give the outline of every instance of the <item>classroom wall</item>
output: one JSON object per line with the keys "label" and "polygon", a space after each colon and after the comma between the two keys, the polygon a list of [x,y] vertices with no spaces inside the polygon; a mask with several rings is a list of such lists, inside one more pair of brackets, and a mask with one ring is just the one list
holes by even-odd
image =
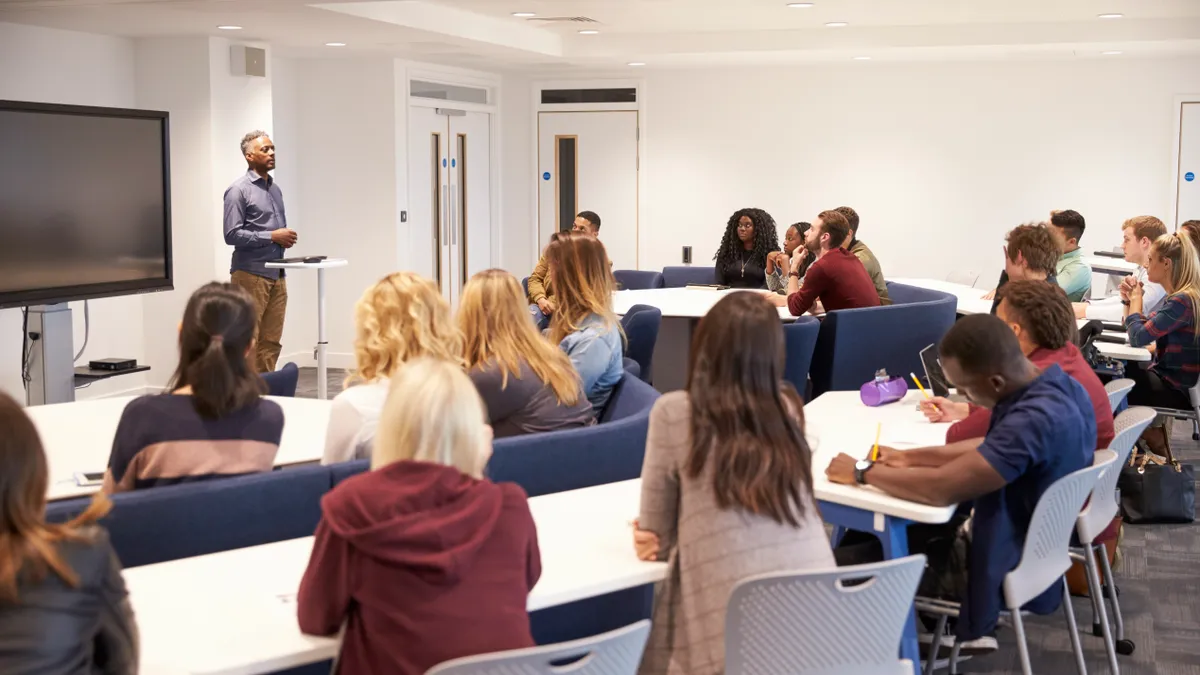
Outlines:
{"label": "classroom wall", "polygon": [[[128,39],[4,23],[0,23],[0,99],[37,101],[68,104],[135,107],[134,42]],[[80,362],[95,358],[114,357],[143,358],[143,300],[139,295],[90,301],[90,338]],[[0,389],[23,403],[24,395],[20,372],[22,338],[20,309],[0,310]],[[144,374],[133,374],[98,383],[77,392],[79,398],[88,398],[126,390],[140,390],[147,383]],[[77,351],[84,343],[83,302],[71,303],[74,321],[74,343]]]}

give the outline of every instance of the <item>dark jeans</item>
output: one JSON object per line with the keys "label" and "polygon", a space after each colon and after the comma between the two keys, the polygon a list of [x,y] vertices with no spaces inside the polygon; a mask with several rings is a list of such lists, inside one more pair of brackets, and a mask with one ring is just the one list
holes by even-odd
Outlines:
{"label": "dark jeans", "polygon": [[[926,554],[927,565],[918,590],[918,595],[960,602],[966,592],[967,562],[967,539],[960,531],[970,512],[969,506],[963,506],[944,524],[914,524],[907,528],[909,554]],[[835,558],[839,566],[844,566],[877,562],[883,559],[882,547],[878,538],[872,534],[849,530],[834,551]]]}
{"label": "dark jeans", "polygon": [[1175,388],[1152,370],[1139,367],[1131,362],[1126,368],[1126,377],[1134,381],[1135,385],[1129,394],[1127,400],[1130,405],[1183,410],[1191,410],[1192,406],[1188,394]]}

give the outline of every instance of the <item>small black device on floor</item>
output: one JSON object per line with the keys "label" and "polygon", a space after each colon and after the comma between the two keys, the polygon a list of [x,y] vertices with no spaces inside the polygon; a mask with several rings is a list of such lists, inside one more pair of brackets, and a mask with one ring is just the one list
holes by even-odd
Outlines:
{"label": "small black device on floor", "polygon": [[105,358],[105,359],[93,360],[89,362],[89,367],[96,370],[117,371],[132,369],[137,367],[137,363],[136,359]]}

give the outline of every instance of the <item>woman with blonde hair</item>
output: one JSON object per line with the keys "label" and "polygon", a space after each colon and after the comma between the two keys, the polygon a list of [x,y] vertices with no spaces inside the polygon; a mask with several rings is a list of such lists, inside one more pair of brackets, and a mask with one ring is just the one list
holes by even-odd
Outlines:
{"label": "woman with blonde hair", "polygon": [[[1143,288],[1140,283],[1121,290],[1125,316],[1124,320],[1130,344],[1139,348],[1155,343],[1155,362],[1148,368],[1128,367],[1125,374],[1136,383],[1128,398],[1129,405],[1192,410],[1188,391],[1200,380],[1200,336],[1196,329],[1196,314],[1200,306],[1200,262],[1197,258],[1197,247],[1187,232],[1177,232],[1160,236],[1153,244],[1147,262],[1147,279],[1164,287],[1166,297],[1159,308],[1148,315],[1143,313]],[[1169,436],[1165,426],[1155,426],[1146,430],[1142,437],[1156,454],[1169,454]]]}
{"label": "woman with blonde hair", "polygon": [[44,673],[126,675],[138,672],[137,631],[118,559],[113,550],[106,530],[94,524],[112,506],[104,496],[97,497],[85,512],[66,525],[45,522],[48,465],[37,430],[16,401],[0,392],[0,635],[4,636],[0,656],[0,673]]}
{"label": "woman with blonde hair", "polygon": [[615,284],[606,250],[599,240],[588,235],[571,232],[561,232],[554,235],[546,251],[549,272],[556,288],[556,309],[548,329],[549,338],[567,354],[580,376],[584,391],[598,418],[607,403],[613,388],[623,376],[623,332],[611,306]]}
{"label": "woman with blonde hair", "polygon": [[407,361],[424,356],[445,360],[461,365],[461,337],[453,321],[449,305],[434,282],[411,272],[396,272],[382,279],[364,293],[355,306],[356,337],[355,342],[356,371],[347,379],[348,388],[335,397],[331,412],[322,464],[369,458],[381,411],[389,389],[391,375]]}
{"label": "woman with blonde hair", "polygon": [[541,336],[529,318],[519,282],[505,270],[491,269],[475,274],[465,286],[458,312],[458,321],[464,340],[464,355],[468,374],[484,401],[490,422],[497,438],[589,425],[594,421],[591,404],[583,394],[580,379],[568,357]]}
{"label": "woman with blonde hair", "polygon": [[322,513],[311,558],[297,595],[300,630],[312,635],[333,635],[346,625],[338,667],[339,674],[380,673],[420,675],[442,661],[471,655],[534,646],[525,601],[541,573],[536,531],[525,492],[516,484],[491,482],[481,476],[491,452],[491,434],[479,395],[459,366],[444,359],[420,358],[394,373],[372,453],[372,470],[343,481],[322,499]]}

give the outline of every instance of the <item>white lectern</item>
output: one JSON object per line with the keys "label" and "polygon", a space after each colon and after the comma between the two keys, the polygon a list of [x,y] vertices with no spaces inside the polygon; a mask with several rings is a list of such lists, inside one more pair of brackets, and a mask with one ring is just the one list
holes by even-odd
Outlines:
{"label": "white lectern", "polygon": [[325,274],[327,269],[348,266],[348,261],[344,259],[329,258],[316,262],[309,263],[301,262],[270,262],[265,264],[267,268],[291,270],[316,270],[318,283],[318,340],[314,352],[317,362],[318,377],[317,390],[318,399],[326,399],[328,394],[326,349],[327,345],[325,329],[326,299]]}

